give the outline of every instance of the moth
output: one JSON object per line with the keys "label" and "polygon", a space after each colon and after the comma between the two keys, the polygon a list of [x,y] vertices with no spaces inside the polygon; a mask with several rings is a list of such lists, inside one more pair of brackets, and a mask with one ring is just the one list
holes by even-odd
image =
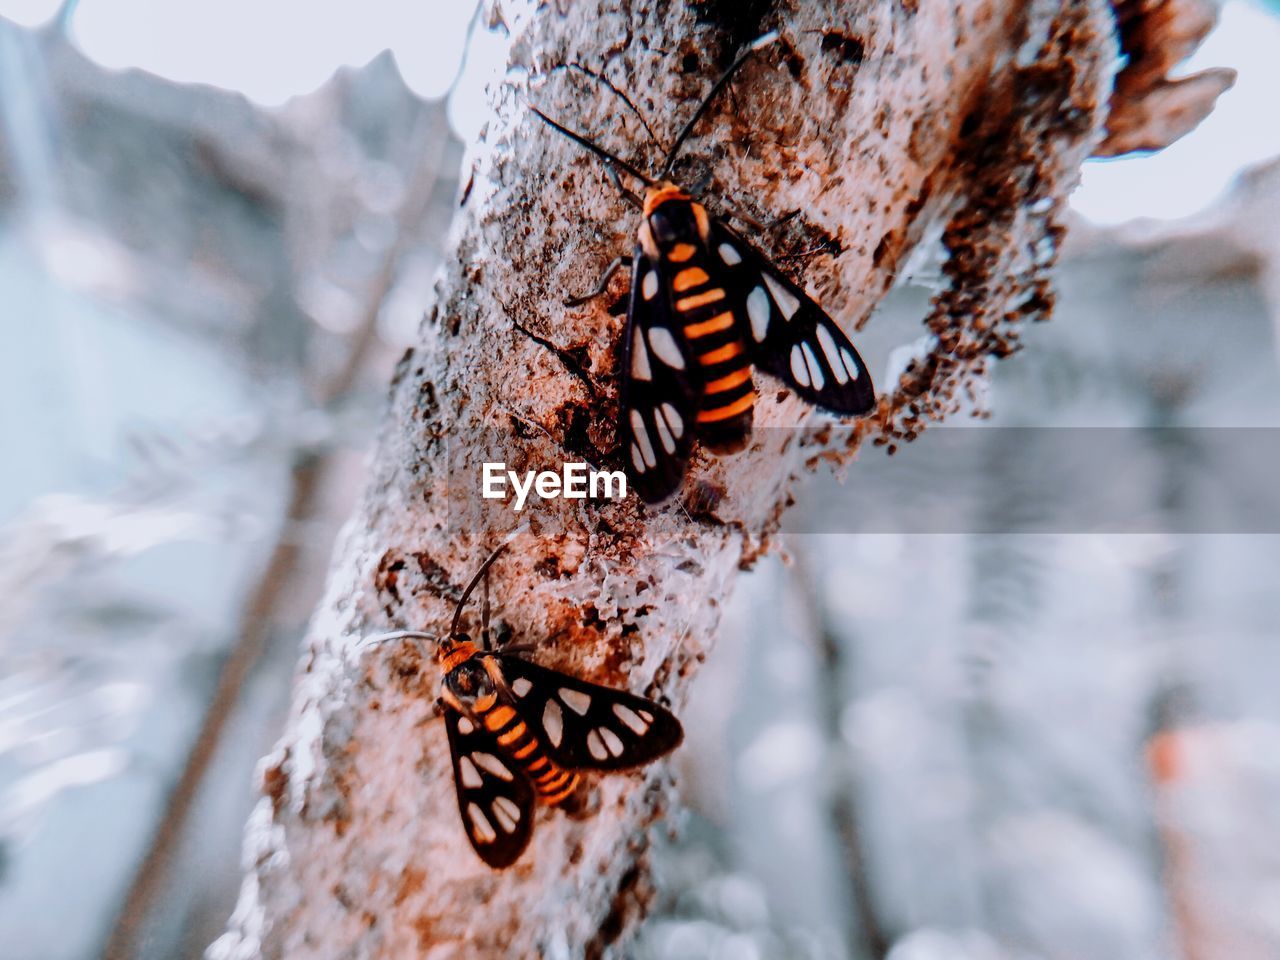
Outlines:
{"label": "moth", "polygon": [[[752,374],[753,366],[779,379],[809,403],[841,415],[864,415],[875,406],[875,392],[867,367],[849,338],[823,309],[740,234],[712,214],[693,195],[668,179],[680,148],[719,91],[751,54],[777,39],[773,32],[752,43],[716,82],[677,137],[656,177],[649,175],[532,107],[533,112],[550,126],[598,156],[624,198],[643,213],[632,256],[613,260],[596,290],[565,302],[574,307],[604,292],[613,273],[626,262],[632,266],[630,298],[622,352],[622,380],[618,437],[633,487],[646,503],[661,503],[678,490],[696,437],[713,453],[733,453],[744,448],[750,436],[756,395]],[[618,177],[620,170],[644,184],[643,197],[626,189]]]}
{"label": "moth", "polygon": [[[493,648],[489,626],[488,571],[504,548],[500,547],[487,558],[466,587],[456,607],[447,637],[442,640],[418,631],[399,631],[376,638],[372,643],[407,638],[434,641],[443,676],[437,708],[443,717],[449,743],[458,806],[464,828],[475,852],[492,868],[502,869],[517,861],[531,840],[537,803],[561,808],[572,814],[584,810],[585,789],[581,771],[619,771],[647,764],[673,751],[683,741],[683,727],[670,711],[652,700],[537,665],[516,654],[520,647]],[[485,584],[479,644],[459,630],[462,611],[480,580]]]}

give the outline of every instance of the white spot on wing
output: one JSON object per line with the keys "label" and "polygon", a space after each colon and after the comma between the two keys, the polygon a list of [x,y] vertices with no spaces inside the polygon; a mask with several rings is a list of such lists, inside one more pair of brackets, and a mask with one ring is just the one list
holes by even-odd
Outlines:
{"label": "white spot on wing", "polygon": [[468,788],[475,788],[481,786],[482,780],[475,766],[472,762],[469,757],[464,756],[459,758],[458,768],[459,772],[459,777],[462,785]]}
{"label": "white spot on wing", "polygon": [[652,468],[656,463],[656,459],[651,441],[642,418],[638,411],[632,410],[629,418],[633,434],[643,456],[644,463]]}
{"label": "white spot on wing", "polygon": [[545,706],[542,721],[544,731],[553,747],[559,747],[563,734],[563,716],[558,704],[553,700],[549,699]]}
{"label": "white spot on wing", "polygon": [[610,754],[615,757],[621,757],[624,747],[622,741],[614,731],[606,727],[601,726],[598,730],[603,741]]}
{"label": "white spot on wing", "polygon": [[821,367],[808,342],[803,343],[803,353],[810,372],[815,390],[821,390],[825,383],[825,378]]}
{"label": "white spot on wing", "polygon": [[762,287],[756,286],[749,295],[746,302],[748,315],[754,339],[758,342],[762,342],[766,336],[769,318],[771,312],[768,296]]}
{"label": "white spot on wing", "polygon": [[649,723],[645,721],[634,711],[624,704],[616,703],[613,707],[614,714],[629,728],[638,735],[643,735],[649,727]]}
{"label": "white spot on wing", "polygon": [[588,734],[586,741],[589,752],[593,758],[599,761],[606,759],[608,755],[604,744],[597,731],[593,729]]}
{"label": "white spot on wing", "polygon": [[492,800],[491,811],[498,823],[505,833],[513,833],[521,818],[521,813],[517,804],[508,797],[500,796]]}
{"label": "white spot on wing", "polygon": [[662,362],[673,369],[680,370],[685,369],[685,361],[670,331],[663,327],[655,327],[649,330],[648,339],[654,353]]}
{"label": "white spot on wing", "polygon": [[516,679],[512,685],[512,691],[518,697],[525,697],[532,688],[532,684],[527,678],[521,677]]}
{"label": "white spot on wing", "polygon": [[649,270],[645,275],[642,281],[641,290],[644,300],[652,300],[656,294],[658,289],[658,278],[655,271]]}
{"label": "white spot on wing", "polygon": [[457,722],[457,727],[460,733],[464,735],[470,735],[475,729],[474,724],[466,717],[460,717]]}
{"label": "white spot on wing", "polygon": [[467,806],[467,813],[473,828],[472,833],[475,839],[482,843],[491,843],[495,840],[497,835],[491,824],[482,811],[474,802]]}
{"label": "white spot on wing", "polygon": [[719,255],[724,263],[729,266],[736,266],[742,262],[742,258],[739,252],[733,246],[728,243],[721,243],[718,248]]}
{"label": "white spot on wing", "polygon": [[648,381],[652,379],[652,375],[647,348],[645,347],[640,328],[636,326],[633,331],[630,361],[630,373],[632,378],[643,381]]}
{"label": "white spot on wing", "polygon": [[849,379],[840,355],[839,348],[833,336],[824,324],[817,327],[817,336],[819,343],[838,384],[844,385]]}
{"label": "white spot on wing", "polygon": [[669,455],[674,453],[676,448],[674,439],[663,415],[660,410],[654,410],[654,421],[658,429],[659,437],[663,447]]}
{"label": "white spot on wing", "polygon": [[642,454],[638,446],[634,442],[631,446],[631,456],[632,462],[638,473],[644,473],[647,468],[644,463]]}
{"label": "white spot on wing", "polygon": [[502,761],[490,753],[477,752],[470,755],[477,766],[496,777],[508,781],[513,779],[512,773]]}
{"label": "white spot on wing", "polygon": [[684,426],[683,421],[679,414],[672,404],[668,403],[663,403],[660,409],[662,414],[675,438],[679,439],[682,435],[684,431]]}
{"label": "white spot on wing", "polygon": [[808,387],[810,384],[810,379],[808,371],[800,345],[793,345],[790,356],[790,368],[794,378],[801,386]]}
{"label": "white spot on wing", "polygon": [[643,710],[638,711],[641,718],[648,724],[652,724],[654,720],[654,716],[650,712]]}
{"label": "white spot on wing", "polygon": [[800,306],[800,301],[789,290],[767,273],[763,273],[763,277],[775,302],[786,320],[790,320]]}
{"label": "white spot on wing", "polygon": [[845,367],[851,380],[856,380],[859,376],[859,365],[854,357],[846,347],[841,347],[841,356],[844,362]]}
{"label": "white spot on wing", "polygon": [[580,715],[585,715],[591,704],[591,696],[583,692],[562,686],[558,692],[561,699],[568,707]]}

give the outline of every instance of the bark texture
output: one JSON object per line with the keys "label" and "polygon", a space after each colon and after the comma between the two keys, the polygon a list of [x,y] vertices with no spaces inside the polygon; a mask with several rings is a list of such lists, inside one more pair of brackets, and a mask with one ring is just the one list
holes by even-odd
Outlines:
{"label": "bark texture", "polygon": [[360,649],[363,636],[402,626],[442,633],[461,586],[514,515],[478,512],[480,465],[499,442],[512,469],[554,469],[567,459],[614,465],[615,371],[623,319],[606,309],[626,288],[620,277],[604,300],[567,311],[562,299],[592,287],[605,263],[632,246],[636,219],[608,183],[598,162],[535,120],[528,101],[646,165],[660,155],[637,116],[591,72],[622,89],[665,145],[740,45],[774,27],[785,39],[749,63],[689,144],[675,176],[722,212],[730,208],[774,227],[760,240],[849,330],[863,325],[920,239],[943,237],[946,282],[926,323],[931,335],[901,380],[877,385],[886,394],[877,417],[846,433],[801,440],[793,430],[810,412],[773,383],[762,383],[754,445],[736,458],[696,457],[685,501],[658,512],[627,502],[553,501],[526,508],[516,546],[494,567],[496,617],[545,664],[681,703],[696,665],[712,643],[722,598],[738,572],[769,546],[793,476],[815,457],[841,458],[868,436],[890,443],[963,402],[991,358],[1015,349],[1018,325],[1051,309],[1048,275],[1059,241],[1058,215],[1082,162],[1100,143],[1117,55],[1115,15],[1104,1],[871,0],[780,3],[527,3],[490,6],[487,24],[509,38],[509,71],[492,92],[493,116],[468,158],[470,180],[421,342],[400,363],[363,505],[346,530],[302,660],[289,728],[262,768],[263,798],[246,830],[246,883],[228,933],[210,949],[211,958],[466,957],[591,957],[613,953],[652,898],[645,865],[649,833],[672,799],[665,768],[599,780],[600,813],[584,822],[542,811],[530,850],[514,868],[494,874],[471,853],[458,820],[443,728],[431,717],[439,670],[409,644]]}

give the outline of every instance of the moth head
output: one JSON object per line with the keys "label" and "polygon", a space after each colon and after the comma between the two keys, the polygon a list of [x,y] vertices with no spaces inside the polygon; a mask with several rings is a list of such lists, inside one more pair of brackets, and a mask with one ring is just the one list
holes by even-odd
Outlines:
{"label": "moth head", "polygon": [[447,639],[439,641],[438,650],[438,658],[442,671],[446,674],[450,673],[469,660],[476,656],[478,649],[466,633],[454,631]]}
{"label": "moth head", "polygon": [[709,224],[705,209],[684,190],[667,181],[646,189],[644,201],[645,226],[657,249],[668,250],[680,243],[690,243],[700,239],[705,242],[709,235]]}
{"label": "moth head", "polygon": [[[458,703],[470,707],[484,707],[491,704],[496,695],[496,688],[492,677],[479,657],[472,655],[460,661],[444,674],[444,685],[446,690]],[[469,641],[463,641],[470,647]]]}

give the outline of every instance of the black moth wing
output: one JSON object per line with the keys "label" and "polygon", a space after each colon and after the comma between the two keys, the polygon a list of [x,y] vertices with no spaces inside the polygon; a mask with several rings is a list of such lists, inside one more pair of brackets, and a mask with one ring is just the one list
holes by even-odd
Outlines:
{"label": "black moth wing", "polygon": [[701,390],[700,369],[674,313],[668,272],[661,261],[650,260],[638,245],[634,253],[629,309],[622,353],[622,381],[618,430],[620,450],[635,491],[647,503],[661,503],[679,489],[695,435],[697,400]]}
{"label": "black moth wing", "polygon": [[766,258],[723,222],[712,220],[712,256],[725,265],[727,279],[725,284],[756,367],[783,380],[806,401],[837,414],[863,415],[876,405],[871,375],[854,345],[827,313],[800,288],[771,265]]}
{"label": "black moth wing", "polygon": [[450,749],[459,810],[464,828],[475,851],[490,867],[501,869],[514,863],[526,848],[531,837],[534,820],[535,793],[525,773],[513,764],[497,743],[496,738],[476,721],[446,706],[444,716]]}
{"label": "black moth wing", "polygon": [[594,684],[537,665],[512,655],[497,655],[522,719],[537,733],[540,741],[554,761],[567,769],[620,770],[639,766],[657,759],[675,749],[683,740],[683,728],[672,712],[650,700],[619,689]]}

